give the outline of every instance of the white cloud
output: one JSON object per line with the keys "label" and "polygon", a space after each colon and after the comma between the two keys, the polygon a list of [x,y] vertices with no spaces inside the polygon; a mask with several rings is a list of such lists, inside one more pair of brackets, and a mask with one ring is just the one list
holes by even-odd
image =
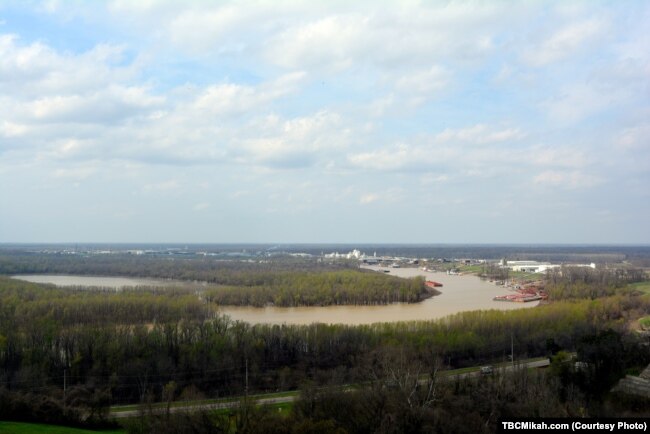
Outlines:
{"label": "white cloud", "polygon": [[267,58],[271,61],[287,68],[326,68],[333,71],[347,69],[353,64],[354,60],[364,56],[369,43],[368,39],[371,33],[368,28],[370,20],[364,16],[335,16],[326,17],[318,20],[294,26],[287,29],[270,42]]}
{"label": "white cloud", "polygon": [[[114,159],[169,164],[203,164],[225,161],[235,143],[253,139],[257,132],[248,130],[236,117],[256,118],[271,109],[270,104],[301,88],[307,75],[299,71],[289,72],[254,85],[222,83],[177,88],[161,95],[155,94],[149,86],[132,84],[132,74],[123,72],[131,67],[114,66],[113,61],[120,60],[122,48],[104,44],[82,53],[61,53],[41,43],[20,44],[17,37],[4,35],[0,40],[0,81],[7,83],[15,81],[18,86],[6,85],[0,95],[0,115],[4,118],[0,126],[0,136],[20,139],[31,146],[22,148],[15,144],[11,145],[16,154],[23,153],[27,159],[34,151],[40,158],[75,159]],[[275,150],[271,147],[252,160],[257,164],[288,149],[287,154],[298,149],[302,139],[312,141],[304,146],[310,152],[322,146],[318,123],[309,124],[297,117],[292,121],[281,123],[273,138],[278,144]],[[309,138],[306,129],[315,131]]]}
{"label": "white cloud", "polygon": [[[373,206],[400,199],[408,216],[421,212],[423,198],[434,207],[462,197],[467,215],[508,201],[486,202],[493,192],[519,198],[522,191],[536,185],[536,204],[555,194],[562,203],[571,203],[581,189],[622,184],[616,199],[646,194],[649,133],[647,89],[650,60],[646,27],[650,9],[645,4],[552,6],[537,2],[329,2],[316,5],[305,1],[207,3],[202,1],[147,0],[135,2],[118,0],[101,3],[52,3],[35,13],[32,2],[14,9],[54,24],[23,31],[10,14],[6,16],[14,35],[0,34],[0,143],[3,196],[43,204],[32,191],[57,192],[61,202],[79,202],[79,197],[111,197],[118,210],[158,205],[157,212],[182,220],[187,213],[169,211],[169,197],[183,198],[189,209],[213,209],[217,198],[227,199],[214,227],[228,227],[230,214],[262,215],[265,207],[277,208],[284,221],[277,226],[250,220],[250,226],[259,225],[258,235],[286,225],[286,217],[308,203],[310,209],[334,209],[336,204],[367,204],[359,210],[370,214]],[[394,219],[402,207],[385,207],[386,221]],[[519,213],[533,215],[526,201],[516,201]],[[65,197],[64,189],[83,179],[76,192]],[[0,227],[11,227],[7,220],[0,217]]]}
{"label": "white cloud", "polygon": [[552,121],[556,122],[561,125],[573,124],[598,113],[606,109],[611,108],[613,104],[619,97],[616,93],[609,92],[605,93],[599,92],[594,86],[581,83],[564,89],[558,95],[548,99],[541,103],[541,107],[545,109]]}
{"label": "white cloud", "polygon": [[525,137],[525,133],[517,128],[497,128],[491,127],[485,124],[477,124],[473,126],[459,129],[447,129],[436,135],[435,140],[440,143],[457,142],[462,142],[470,144],[484,144],[511,141],[516,141]]}
{"label": "white cloud", "polygon": [[230,196],[233,198],[238,198],[247,196],[251,194],[251,192],[246,190],[240,190],[233,192]]}
{"label": "white cloud", "polygon": [[166,192],[178,190],[181,188],[180,183],[175,179],[171,179],[159,182],[147,184],[142,187],[145,192]]}
{"label": "white cloud", "polygon": [[393,203],[399,201],[403,197],[404,193],[403,189],[399,188],[389,188],[385,190],[380,192],[375,192],[362,194],[359,198],[359,205],[369,205],[375,203]]}
{"label": "white cloud", "polygon": [[72,158],[85,153],[94,145],[95,141],[93,140],[85,140],[73,138],[68,138],[55,141],[49,149],[50,151],[48,156],[61,159],[68,158]]}
{"label": "white cloud", "polygon": [[221,84],[219,85],[213,85],[207,88],[197,99],[194,103],[193,108],[197,111],[202,112],[206,111],[216,115],[225,114],[235,114],[247,111],[255,105],[259,97],[252,87],[233,84]]}
{"label": "white cloud", "polygon": [[[519,151],[515,152],[508,148],[502,149],[502,147],[518,141],[525,137],[525,133],[518,128],[502,128],[494,127],[484,124],[477,124],[470,127],[455,129],[447,129],[433,136],[419,138],[415,143],[409,144],[403,143],[366,152],[353,153],[348,156],[348,161],[352,166],[371,170],[386,171],[408,171],[429,172],[451,167],[463,167],[467,169],[466,173],[473,176],[484,173],[488,168],[496,163],[502,164],[518,161],[525,161],[526,157],[525,152]],[[476,147],[471,145],[481,145]]]}
{"label": "white cloud", "polygon": [[184,10],[177,17],[173,18],[169,26],[169,33],[172,39],[175,44],[194,51],[204,52],[212,46],[231,34],[240,32],[243,22],[246,18],[246,9],[229,5],[218,8],[205,10],[205,8]]}
{"label": "white cloud", "polygon": [[427,186],[446,183],[450,180],[450,176],[446,174],[437,174],[427,173],[420,177],[419,181],[421,185]]}
{"label": "white cloud", "polygon": [[630,150],[636,150],[641,149],[650,150],[650,123],[647,123],[623,129],[615,140],[616,145],[621,149]]}
{"label": "white cloud", "polygon": [[551,170],[540,173],[533,178],[533,183],[542,186],[556,187],[572,189],[585,188],[589,188],[600,184],[604,181],[598,177],[587,174],[580,171],[555,171]]}
{"label": "white cloud", "polygon": [[412,93],[428,94],[436,92],[442,89],[448,84],[449,78],[449,73],[443,68],[439,66],[433,66],[431,68],[404,75],[399,78],[396,83],[396,88],[401,91]]}
{"label": "white cloud", "polygon": [[407,105],[412,108],[420,105],[433,98],[444,90],[449,87],[451,80],[451,76],[450,72],[440,66],[434,65],[431,68],[407,72],[398,77],[395,83],[395,90],[402,100],[405,100]]}
{"label": "white cloud", "polygon": [[203,113],[207,112],[212,115],[235,115],[245,113],[265,105],[272,101],[298,89],[305,76],[304,72],[293,72],[282,76],[268,83],[263,83],[258,86],[251,86],[228,83],[208,86],[193,103],[191,108],[197,112]]}
{"label": "white cloud", "polygon": [[607,29],[606,23],[599,19],[594,18],[568,24],[557,30],[543,41],[529,48],[524,54],[524,60],[531,65],[538,67],[566,59],[575,53],[585,45],[591,42],[595,42]]}
{"label": "white cloud", "polygon": [[0,135],[1,135],[7,138],[20,136],[24,134],[27,130],[27,126],[23,124],[16,123],[5,120],[0,125]]}
{"label": "white cloud", "polygon": [[[453,73],[456,64],[464,65],[485,59],[500,48],[499,33],[525,17],[531,7],[511,4],[461,2],[407,3],[394,1],[379,5],[366,2],[345,3],[335,2],[315,6],[308,2],[259,2],[255,0],[232,3],[208,4],[198,1],[181,2],[151,1],[133,3],[119,0],[108,3],[105,15],[164,52],[171,49],[185,56],[216,66],[242,58],[263,70],[275,66],[291,70],[305,70],[318,78],[333,72],[357,71],[369,78],[376,74],[394,84],[402,79],[402,87],[425,89],[428,97],[449,81],[438,75],[428,82],[424,79],[435,72],[430,65],[444,65],[446,71]],[[412,106],[423,103],[409,95],[406,104]]]}
{"label": "white cloud", "polygon": [[34,119],[46,122],[95,123],[111,123],[133,117],[144,111],[148,111],[160,106],[164,102],[164,98],[148,95],[146,89],[134,87],[111,86],[107,89],[99,89],[95,92],[82,95],[78,94],[44,97],[25,104],[27,111]]}
{"label": "white cloud", "polygon": [[233,151],[240,163],[250,163],[266,165],[273,167],[304,167],[314,164],[316,158],[346,147],[349,140],[350,132],[342,123],[340,116],[335,113],[323,111],[310,116],[291,119],[284,121],[275,116],[267,117],[262,123],[258,123],[251,137],[241,140]]}
{"label": "white cloud", "polygon": [[421,165],[425,165],[435,157],[427,156],[425,150],[404,144],[399,144],[393,147],[381,149],[373,151],[353,154],[348,157],[349,162],[354,166],[365,169],[384,171],[407,170]]}
{"label": "white cloud", "polygon": [[[356,11],[334,12],[320,18],[297,21],[278,34],[270,36],[265,58],[270,61],[287,68],[316,69],[328,71],[339,71],[362,65],[380,66],[384,69],[401,69],[405,66],[424,66],[433,59],[448,58],[462,60],[481,58],[495,49],[492,39],[499,26],[498,18],[504,11],[496,5],[485,5],[451,3],[428,5],[412,5],[405,7],[397,7],[393,4],[361,13]],[[516,8],[510,5],[511,17],[517,15]]]}
{"label": "white cloud", "polygon": [[0,81],[3,85],[3,94],[23,98],[32,98],[73,93],[78,94],[100,89],[116,82],[124,82],[134,78],[137,71],[135,64],[120,65],[123,56],[124,46],[99,44],[88,51],[79,54],[61,53],[40,42],[22,43],[17,35],[5,34],[0,36]]}
{"label": "white cloud", "polygon": [[97,172],[97,168],[93,166],[84,165],[83,167],[61,168],[55,170],[53,174],[55,178],[69,179],[78,180],[83,180],[89,178]]}
{"label": "white cloud", "polygon": [[201,202],[194,205],[193,208],[194,211],[199,212],[203,211],[209,208],[210,207],[210,203],[206,202]]}
{"label": "white cloud", "polygon": [[359,199],[359,203],[363,205],[366,205],[378,201],[381,195],[374,193],[363,194]]}
{"label": "white cloud", "polygon": [[588,161],[587,155],[582,151],[571,147],[569,148],[553,148],[546,146],[541,146],[537,147],[533,147],[529,154],[530,161],[534,164],[539,166],[568,167],[578,168],[586,166]]}

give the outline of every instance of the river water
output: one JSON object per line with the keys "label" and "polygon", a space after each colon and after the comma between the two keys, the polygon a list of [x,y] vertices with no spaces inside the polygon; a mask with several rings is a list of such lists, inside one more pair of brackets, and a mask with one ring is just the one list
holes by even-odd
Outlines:
{"label": "river water", "polygon": [[162,280],[139,278],[117,277],[84,276],[62,275],[16,275],[11,277],[15,279],[36,283],[53,284],[60,287],[72,286],[91,287],[98,287],[119,289],[127,287],[146,286],[168,286],[176,284],[180,284],[183,282],[178,282]]}
{"label": "river water", "polygon": [[[313,322],[348,324],[354,325],[387,322],[436,319],[463,311],[492,309],[505,310],[527,308],[537,306],[539,302],[519,303],[501,302],[493,301],[493,297],[509,293],[507,289],[482,280],[472,275],[450,275],[440,272],[425,272],[416,268],[390,268],[390,275],[401,277],[423,276],[427,279],[442,283],[443,287],[437,288],[441,294],[418,303],[400,303],[388,305],[368,306],[337,306],[285,308],[281,307],[265,307],[261,308],[228,306],[223,308],[223,312],[235,319],[253,323],[288,324],[309,324]],[[383,272],[386,268],[368,266],[363,268]]]}
{"label": "river water", "polygon": [[[435,319],[464,311],[494,309],[505,310],[536,307],[539,302],[513,303],[492,301],[494,296],[508,294],[508,289],[482,280],[472,275],[450,275],[440,272],[425,272],[416,268],[390,268],[390,275],[406,278],[420,276],[442,283],[443,287],[438,288],[441,294],[418,303],[400,303],[388,305],[368,306],[318,306],[287,308],[283,307],[252,307],[222,306],[221,311],[234,319],[254,323],[283,324],[309,324],[314,322],[346,324],[354,325],[387,322]],[[14,278],[40,283],[52,283],[58,286],[96,286],[120,288],[127,286],[138,286],[151,285],[155,286],[181,284],[185,282],[133,278],[76,276],[40,275],[21,275]],[[387,268],[367,266],[366,269],[382,272]]]}

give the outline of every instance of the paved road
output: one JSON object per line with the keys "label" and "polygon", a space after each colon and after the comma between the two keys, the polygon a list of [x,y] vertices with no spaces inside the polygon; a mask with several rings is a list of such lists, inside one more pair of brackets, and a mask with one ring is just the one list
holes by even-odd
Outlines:
{"label": "paved road", "polygon": [[[511,372],[519,368],[541,368],[546,367],[550,365],[550,359],[543,359],[541,360],[531,361],[520,363],[511,364],[498,366],[493,366],[493,370],[496,372],[500,371],[505,372]],[[459,378],[468,378],[481,376],[480,369],[475,371],[467,372],[468,373],[455,374],[444,376],[444,372],[441,377],[449,380]]]}
{"label": "paved road", "polygon": [[[185,406],[170,407],[170,413],[181,412],[189,409],[196,410],[212,410],[230,408],[234,408],[240,405],[240,400],[236,399],[230,401],[205,404],[193,404]],[[510,372],[518,368],[539,368],[551,365],[549,359],[542,359],[544,360],[533,361],[497,367],[493,368],[496,370],[502,370],[505,372]],[[280,397],[260,398],[252,399],[255,405],[266,405],[293,402],[298,398],[298,392],[294,395]],[[470,372],[446,375],[441,375],[439,378],[443,381],[450,381],[457,378],[467,378],[476,377],[481,375],[480,370]],[[110,416],[114,418],[125,418],[136,417],[140,414],[140,410],[134,410],[111,412]],[[160,414],[165,413],[166,407],[155,407],[152,412]]]}

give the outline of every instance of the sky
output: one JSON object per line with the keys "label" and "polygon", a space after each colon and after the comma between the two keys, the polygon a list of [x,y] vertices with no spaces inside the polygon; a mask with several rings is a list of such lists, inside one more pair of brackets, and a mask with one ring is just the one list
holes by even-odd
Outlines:
{"label": "sky", "polygon": [[283,1],[55,1],[0,1],[0,242],[361,243],[650,243],[650,3],[646,1]]}

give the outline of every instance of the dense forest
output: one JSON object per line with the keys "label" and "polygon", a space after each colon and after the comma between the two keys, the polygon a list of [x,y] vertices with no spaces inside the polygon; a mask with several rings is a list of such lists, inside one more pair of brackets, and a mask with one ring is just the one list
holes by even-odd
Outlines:
{"label": "dense forest", "polygon": [[110,276],[145,277],[206,282],[225,285],[250,286],[262,285],[276,274],[300,271],[316,272],[358,269],[358,262],[341,260],[331,261],[298,258],[284,256],[246,260],[227,260],[208,257],[154,256],[123,253],[92,255],[88,254],[80,255],[57,253],[53,254],[4,251],[0,249],[0,274],[8,275],[19,274],[60,274]]}
{"label": "dense forest", "polygon": [[193,287],[203,290],[202,286],[190,284],[197,281],[209,283],[210,287],[204,293],[208,301],[224,305],[244,305],[261,306],[272,304],[279,306],[345,305],[389,304],[399,302],[415,303],[439,292],[426,288],[422,278],[404,279],[359,269],[357,262],[341,261],[323,261],[286,257],[254,262],[244,261],[227,261],[202,258],[194,259],[143,257],[125,254],[121,255],[101,255],[82,257],[74,255],[24,255],[0,255],[0,274],[47,273],[150,277],[185,281]]}
{"label": "dense forest", "polygon": [[215,288],[205,291],[205,299],[224,305],[242,305],[263,306],[267,304],[282,306],[341,305],[388,304],[398,302],[413,303],[440,292],[426,288],[422,278],[404,279],[371,272],[362,272],[355,270],[313,273],[308,272],[276,273],[267,280],[263,286],[232,286]]}
{"label": "dense forest", "polygon": [[[108,405],[184,399],[210,398],[297,389],[303,391],[288,419],[245,403],[226,420],[216,414],[201,412],[173,415],[143,415],[128,428],[130,432],[182,432],[183,425],[191,432],[438,432],[458,431],[462,421],[473,432],[493,432],[500,416],[605,416],[623,412],[608,396],[610,387],[623,375],[650,362],[649,339],[629,330],[633,320],[650,313],[650,298],[627,288],[627,283],[647,278],[643,272],[580,268],[549,274],[546,284],[552,296],[549,303],[538,308],[510,311],[480,311],[460,313],[440,320],[373,324],[358,326],[316,324],[306,325],[255,325],[234,321],[218,313],[219,298],[233,289],[143,288],[119,291],[82,288],[63,289],[0,277],[0,419],[31,420],[60,423],[105,423]],[[392,281],[382,274],[362,273],[342,265],[321,265],[334,268],[317,270],[313,276],[291,262],[295,270],[264,271],[268,286],[285,287],[287,281],[306,292],[309,287],[326,292],[349,279],[350,285],[364,287],[357,277],[382,279],[369,286]],[[501,373],[489,378],[441,381],[440,371],[509,360],[512,351],[515,360],[538,356],[552,356],[554,364],[546,373]],[[342,384],[364,384],[354,392],[339,389]],[[576,369],[569,353],[574,353],[587,369]],[[401,280],[402,284],[417,286],[422,282]]]}
{"label": "dense forest", "polygon": [[502,418],[543,417],[547,418],[626,417],[650,416],[650,400],[618,394],[610,395],[603,391],[628,366],[642,361],[632,356],[643,347],[618,333],[608,330],[584,340],[577,349],[578,357],[595,365],[594,350],[600,355],[598,369],[578,371],[562,351],[553,357],[550,369],[534,371],[522,368],[508,373],[498,372],[490,376],[449,379],[443,375],[436,364],[425,364],[413,359],[414,354],[401,349],[389,348],[374,354],[373,363],[367,367],[369,380],[364,383],[365,387],[354,390],[343,390],[338,387],[316,387],[312,382],[303,386],[300,396],[289,415],[279,415],[270,407],[256,407],[245,401],[232,413],[225,415],[196,410],[175,414],[154,415],[143,408],[142,416],[126,425],[130,433],[176,433],[181,432],[204,433],[228,433],[232,432],[290,434],[309,433],[354,434],[377,433],[387,434],[416,433],[491,433],[497,431]]}
{"label": "dense forest", "polygon": [[[248,325],[217,315],[188,294],[165,291],[158,293],[72,291],[69,300],[62,291],[7,279],[0,280],[0,380],[5,417],[19,417],[21,408],[32,416],[35,410],[24,402],[41,403],[44,421],[63,417],[51,408],[66,408],[68,417],[74,417],[74,409],[80,406],[79,413],[100,416],[105,405],[162,399],[166,384],[174,383],[176,397],[186,395],[211,397],[243,394],[247,377],[249,390],[266,391],[294,389],[308,382],[318,385],[369,381],[374,365],[386,353],[408,354],[409,365],[460,367],[507,359],[512,339],[516,358],[544,355],[560,349],[575,351],[608,329],[617,334],[617,342],[623,342],[627,320],[650,310],[650,303],[644,296],[620,295],[591,300],[559,302],[531,310],[470,312],[454,315],[443,320],[351,326],[315,324],[307,326]],[[646,361],[644,351],[625,352],[631,360],[618,362],[622,366]],[[69,389],[64,402],[62,397],[64,376]],[[96,316],[86,315],[85,310],[96,312]],[[630,338],[630,346],[638,345]]]}
{"label": "dense forest", "polygon": [[552,300],[582,299],[592,299],[619,294],[624,294],[630,292],[627,288],[628,284],[644,281],[648,277],[642,269],[629,267],[610,269],[595,269],[579,267],[564,266],[560,268],[548,270],[545,276],[545,283],[547,292]]}

